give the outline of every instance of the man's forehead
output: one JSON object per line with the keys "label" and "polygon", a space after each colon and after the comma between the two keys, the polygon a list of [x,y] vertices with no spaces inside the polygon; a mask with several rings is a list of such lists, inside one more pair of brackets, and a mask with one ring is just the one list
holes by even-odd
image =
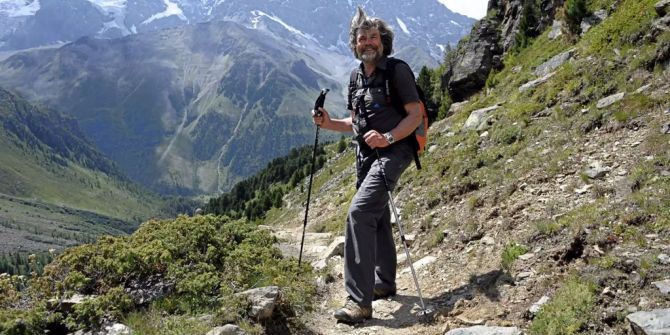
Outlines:
{"label": "man's forehead", "polygon": [[366,29],[359,29],[357,33],[357,36],[364,36],[379,35],[379,30],[376,28],[370,28]]}

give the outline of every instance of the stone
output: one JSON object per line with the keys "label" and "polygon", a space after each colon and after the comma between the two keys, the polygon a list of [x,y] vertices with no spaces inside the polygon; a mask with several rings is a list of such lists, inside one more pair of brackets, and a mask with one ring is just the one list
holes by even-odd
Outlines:
{"label": "stone", "polygon": [[549,80],[555,73],[556,72],[552,72],[542,77],[526,83],[519,87],[519,92],[524,92],[530,89],[538,86]]}
{"label": "stone", "polygon": [[522,333],[518,328],[514,327],[501,327],[479,326],[472,326],[474,327],[463,328],[459,328],[448,331],[445,335],[521,335]]}
{"label": "stone", "polygon": [[635,335],[664,335],[670,334],[670,309],[659,309],[648,312],[643,311],[630,314],[625,318],[628,320]]}
{"label": "stone", "polygon": [[485,108],[476,110],[472,112],[466,121],[463,127],[466,130],[472,130],[476,129],[486,120],[486,116],[491,112],[499,108],[500,108],[499,104]]}
{"label": "stone", "polygon": [[553,57],[536,68],[534,72],[535,75],[540,77],[545,76],[553,71],[562,65],[569,60],[570,60],[576,50],[574,48],[567,51],[554,56]]}
{"label": "stone", "polygon": [[484,18],[471,34],[471,38],[457,51],[457,55],[453,63],[449,67],[443,78],[443,82],[447,82],[447,88],[451,97],[456,101],[463,101],[473,94],[479,91],[484,86],[490,72],[494,67],[495,63],[495,56],[501,55],[502,51],[498,43],[500,36],[498,29],[499,25],[498,20],[492,19]]}
{"label": "stone", "polygon": [[529,312],[533,315],[537,314],[540,310],[542,306],[548,302],[549,302],[550,298],[547,296],[542,296],[540,299],[529,308]]}
{"label": "stone", "polygon": [[666,265],[670,264],[670,256],[669,256],[666,254],[662,253],[657,256],[658,261],[662,264],[665,265]]}
{"label": "stone", "polygon": [[327,259],[334,256],[343,256],[344,250],[345,237],[343,236],[339,236],[334,239],[334,240],[326,249],[323,253],[323,255],[322,259]]}
{"label": "stone", "polygon": [[[417,271],[420,269],[425,267],[431,264],[437,260],[437,258],[433,256],[427,256],[413,263],[414,270]],[[404,268],[401,273],[408,273],[412,270],[409,268]]]}
{"label": "stone", "polygon": [[247,333],[239,327],[235,325],[230,324],[226,324],[226,325],[219,327],[214,328],[205,334],[208,335],[246,335]]}
{"label": "stone", "polygon": [[670,280],[666,280],[668,279],[661,281],[652,282],[652,285],[656,286],[660,291],[663,294],[670,294]]}
{"label": "stone", "polygon": [[464,100],[466,101],[452,103],[449,110],[449,113],[452,114],[462,111],[463,107],[471,102],[467,100]]}
{"label": "stone", "polygon": [[663,17],[670,13],[670,0],[662,0],[655,4],[655,9],[659,17]]}
{"label": "stone", "polygon": [[274,312],[275,307],[279,301],[281,294],[280,287],[274,286],[265,287],[252,289],[242,292],[236,294],[236,296],[241,296],[246,298],[252,305],[250,315],[254,320],[263,320],[270,319]]}
{"label": "stone", "polygon": [[608,174],[611,170],[611,168],[609,167],[603,166],[601,162],[597,161],[591,163],[588,169],[584,172],[586,176],[587,176],[592,179],[598,179],[603,177]]}
{"label": "stone", "polygon": [[624,91],[619,93],[615,94],[599,100],[596,106],[599,109],[601,109],[609,106],[623,99],[625,95]]}
{"label": "stone", "polygon": [[549,40],[553,40],[557,38],[562,35],[563,35],[563,21],[558,20],[554,20],[551,29],[550,33],[548,35]]}
{"label": "stone", "polygon": [[582,35],[586,33],[591,27],[596,25],[600,23],[605,19],[607,18],[607,12],[604,10],[601,10],[597,11],[592,15],[583,19],[580,25]]}

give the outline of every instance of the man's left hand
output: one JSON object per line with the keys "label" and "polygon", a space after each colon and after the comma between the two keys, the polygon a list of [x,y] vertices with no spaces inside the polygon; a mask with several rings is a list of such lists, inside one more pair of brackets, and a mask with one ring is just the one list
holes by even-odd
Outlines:
{"label": "man's left hand", "polygon": [[380,148],[384,148],[388,146],[389,146],[389,144],[386,138],[380,133],[375,130],[371,130],[366,133],[363,137],[366,143],[369,147],[373,149]]}

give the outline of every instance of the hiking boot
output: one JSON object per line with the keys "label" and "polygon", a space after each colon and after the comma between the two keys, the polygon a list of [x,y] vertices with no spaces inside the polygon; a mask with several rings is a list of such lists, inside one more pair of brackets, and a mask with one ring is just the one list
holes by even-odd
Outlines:
{"label": "hiking boot", "polygon": [[377,300],[384,299],[395,296],[397,292],[395,287],[388,289],[379,288],[375,287],[373,293],[373,300]]}
{"label": "hiking boot", "polygon": [[365,307],[361,306],[350,298],[348,298],[344,306],[336,311],[335,310],[334,317],[338,320],[347,323],[359,323],[371,318],[372,316],[372,307]]}

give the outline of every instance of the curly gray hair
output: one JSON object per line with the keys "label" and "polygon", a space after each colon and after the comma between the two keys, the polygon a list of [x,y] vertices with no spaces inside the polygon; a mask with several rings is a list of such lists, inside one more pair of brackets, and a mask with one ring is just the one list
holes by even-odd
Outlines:
{"label": "curly gray hair", "polygon": [[358,6],[356,15],[353,18],[351,22],[349,36],[349,45],[356,58],[360,58],[356,50],[357,36],[359,31],[361,30],[365,31],[371,29],[377,29],[381,36],[381,40],[383,48],[383,53],[385,56],[389,56],[393,49],[393,43],[394,33],[388,24],[382,20],[375,17],[368,17],[360,6]]}

